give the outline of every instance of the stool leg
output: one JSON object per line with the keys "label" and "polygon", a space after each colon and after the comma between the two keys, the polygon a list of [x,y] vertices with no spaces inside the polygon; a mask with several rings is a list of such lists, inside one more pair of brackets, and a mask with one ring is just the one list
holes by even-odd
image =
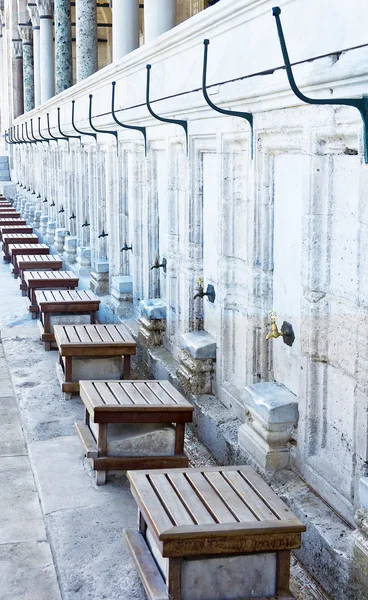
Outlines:
{"label": "stool leg", "polygon": [[180,455],[184,453],[184,444],[185,424],[183,423],[177,423],[176,425],[175,438],[175,455]]}
{"label": "stool leg", "polygon": [[123,357],[123,379],[127,380],[130,379],[131,365],[131,356],[129,355],[127,355]]}
{"label": "stool leg", "polygon": [[290,578],[290,553],[289,549],[284,551],[277,551],[277,571],[276,590],[276,594],[281,597],[290,594],[289,586]]}
{"label": "stool leg", "polygon": [[92,311],[90,314],[90,322],[91,324],[95,324],[96,322],[96,311]]}
{"label": "stool leg", "polygon": [[169,565],[168,570],[167,583],[168,593],[170,600],[181,600],[181,574],[182,558],[169,558]]}
{"label": "stool leg", "polygon": [[[100,423],[98,429],[98,437],[97,442],[98,456],[107,456],[107,423]],[[96,483],[99,487],[99,485],[104,485],[106,482],[107,471],[96,471]]]}

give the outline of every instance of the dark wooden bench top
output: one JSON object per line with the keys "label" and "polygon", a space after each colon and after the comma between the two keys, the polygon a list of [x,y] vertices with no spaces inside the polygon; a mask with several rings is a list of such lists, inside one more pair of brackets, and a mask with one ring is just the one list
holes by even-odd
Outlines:
{"label": "dark wooden bench top", "polygon": [[[109,422],[192,422],[193,406],[178,392],[174,386],[167,381],[127,381],[80,381],[80,395],[88,411],[96,423]],[[145,413],[147,418],[144,418]]]}
{"label": "dark wooden bench top", "polygon": [[41,312],[77,312],[85,310],[88,311],[98,311],[100,303],[100,299],[92,292],[88,290],[43,290],[36,292],[36,297],[37,303],[40,308]]}
{"label": "dark wooden bench top", "polygon": [[21,217],[19,212],[16,212],[12,209],[5,209],[2,211],[0,211],[0,217],[4,219],[9,218],[13,218],[13,219]]}
{"label": "dark wooden bench top", "polygon": [[301,534],[307,529],[293,514],[287,506],[272,490],[253,469],[247,466],[228,466],[203,468],[128,472],[132,492],[140,510],[161,548],[163,557],[194,556],[225,553],[241,553],[292,549],[300,546]]}
{"label": "dark wooden bench top", "polygon": [[134,355],[136,352],[136,343],[126,327],[122,324],[83,324],[79,325],[55,325],[54,330],[55,340],[62,356],[116,356],[129,354]]}
{"label": "dark wooden bench top", "polygon": [[23,255],[18,255],[17,260],[18,266],[20,270],[24,271],[28,269],[40,269],[44,270],[49,268],[52,269],[62,269],[62,261],[59,256],[50,254],[44,255],[35,255],[25,254]]}
{"label": "dark wooden bench top", "polygon": [[21,225],[23,224],[14,223],[13,225],[1,225],[0,223],[0,229],[1,235],[18,233],[29,234],[33,233],[33,227],[25,224]]}
{"label": "dark wooden bench top", "polygon": [[19,225],[27,225],[26,220],[18,218],[13,218],[7,217],[9,218],[4,218],[0,216],[0,224],[1,226],[8,225],[16,224]]}
{"label": "dark wooden bench top", "polygon": [[38,244],[38,236],[33,233],[21,233],[13,232],[4,234],[3,235],[3,243],[8,245],[13,244]]}
{"label": "dark wooden bench top", "polygon": [[40,255],[45,254],[49,254],[50,248],[45,244],[21,244],[17,243],[15,244],[9,244],[9,251],[12,256],[32,254]]}
{"label": "dark wooden bench top", "polygon": [[[54,270],[45,271],[32,270],[30,271],[25,271],[23,279],[29,288],[36,288],[42,286],[52,285],[53,286],[58,285],[62,286],[63,284],[68,285],[71,287],[78,287],[79,279],[73,272],[67,271],[52,271]],[[18,261],[18,267],[19,265],[19,259]]]}

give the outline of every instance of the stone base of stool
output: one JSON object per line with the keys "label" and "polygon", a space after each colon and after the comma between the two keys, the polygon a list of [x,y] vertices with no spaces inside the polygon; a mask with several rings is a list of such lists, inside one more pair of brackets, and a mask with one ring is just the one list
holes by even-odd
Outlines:
{"label": "stone base of stool", "polygon": [[[188,467],[188,458],[184,455],[142,455],[142,451],[137,450],[137,454],[132,453],[132,445],[134,445],[134,436],[129,437],[127,432],[134,427],[147,427],[147,424],[140,424],[136,425],[128,424],[117,424],[126,431],[124,442],[126,441],[127,453],[118,455],[98,456],[97,444],[92,431],[84,422],[76,422],[75,427],[86,457],[91,459],[92,463],[92,468],[96,471],[123,471],[141,469],[155,469]],[[163,427],[168,431],[172,440],[171,448],[174,448],[175,428],[164,423]],[[147,452],[152,452],[147,443]],[[112,450],[114,442],[110,441],[110,446]],[[167,444],[161,444],[161,447],[167,447]],[[172,429],[172,436],[169,430]],[[110,429],[113,424],[109,424]]]}
{"label": "stone base of stool", "polygon": [[82,380],[119,380],[123,379],[123,357],[72,357],[72,381],[66,381],[65,376],[65,361],[63,358],[63,365],[56,363],[56,370],[59,381],[61,385],[62,392],[67,393],[79,393],[80,388],[79,383]]}

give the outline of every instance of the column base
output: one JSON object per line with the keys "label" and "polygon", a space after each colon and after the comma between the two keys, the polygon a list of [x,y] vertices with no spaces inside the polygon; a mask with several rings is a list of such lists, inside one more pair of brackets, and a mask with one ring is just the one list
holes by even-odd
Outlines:
{"label": "column base", "polygon": [[111,313],[119,318],[129,318],[132,313],[132,276],[116,276],[111,278],[111,285],[110,292],[111,298],[106,307]]}
{"label": "column base", "polygon": [[54,247],[57,253],[62,255],[64,251],[65,237],[66,233],[66,229],[64,228],[58,228],[55,230]]}
{"label": "column base", "polygon": [[82,277],[85,276],[90,276],[91,272],[91,251],[90,247],[77,247],[77,264],[75,270],[76,274]]}
{"label": "column base", "polygon": [[71,265],[76,263],[77,257],[77,238],[72,236],[69,236],[65,238],[64,245],[64,251],[63,256],[65,263]]}
{"label": "column base", "polygon": [[102,296],[107,294],[109,290],[109,265],[108,261],[94,261],[93,269],[91,273],[90,288],[96,295]]}
{"label": "column base", "polygon": [[181,335],[180,342],[183,348],[179,358],[180,363],[176,373],[180,384],[187,393],[197,395],[213,393],[213,378],[215,369],[216,351],[216,342],[206,331],[194,331]]}
{"label": "column base", "polygon": [[54,221],[49,221],[47,226],[46,235],[46,242],[49,246],[53,245],[55,240],[56,222]]}

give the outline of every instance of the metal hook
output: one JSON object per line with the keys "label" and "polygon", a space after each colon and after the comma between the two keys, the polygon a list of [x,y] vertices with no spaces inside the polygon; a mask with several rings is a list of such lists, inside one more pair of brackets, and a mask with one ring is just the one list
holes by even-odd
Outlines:
{"label": "metal hook", "polygon": [[15,135],[15,126],[14,129],[14,137],[16,141],[20,144],[25,143],[25,142],[20,139],[19,129],[19,125],[17,125],[16,128],[16,138]]}
{"label": "metal hook", "polygon": [[31,117],[30,122],[31,130],[31,134],[33,138],[36,142],[43,143],[43,140],[35,138],[33,130],[33,120]]}
{"label": "metal hook", "polygon": [[343,105],[355,107],[359,111],[363,121],[364,160],[367,165],[368,162],[368,97],[364,97],[356,99],[347,99],[343,98],[329,99],[315,99],[305,96],[299,89],[296,84],[293,74],[280,18],[281,10],[279,7],[273,7],[272,13],[276,20],[276,24],[287,75],[290,86],[296,96],[305,103],[319,105]]}
{"label": "metal hook", "polygon": [[114,80],[112,83],[112,111],[111,109],[112,116],[115,122],[120,126],[127,129],[140,131],[143,135],[144,139],[145,157],[147,154],[147,142],[146,127],[135,126],[124,124],[118,120],[115,114],[115,89],[116,83]]}
{"label": "metal hook", "polygon": [[16,127],[14,126],[13,125],[11,129],[12,131],[12,139],[16,144],[20,144],[21,143],[19,139],[16,136]]}
{"label": "metal hook", "polygon": [[159,121],[167,123],[180,125],[184,129],[186,138],[186,143],[187,157],[188,155],[188,126],[186,120],[182,120],[172,119],[161,117],[155,113],[151,107],[150,100],[150,77],[151,65],[147,63],[146,67],[147,71],[146,90],[146,105],[148,110],[153,117]]}
{"label": "metal hook", "polygon": [[58,118],[58,128],[60,135],[64,137],[64,139],[67,139],[69,143],[69,139],[79,139],[81,142],[81,136],[67,135],[63,133],[61,129],[60,118],[60,108],[61,107],[57,108]]}
{"label": "metal hook", "polygon": [[29,141],[29,143],[33,144],[38,142],[31,140],[28,134],[28,124],[26,121],[25,126],[25,133],[26,137]]}
{"label": "metal hook", "polygon": [[89,122],[91,129],[97,133],[109,134],[115,136],[117,144],[118,146],[118,135],[117,131],[109,131],[98,129],[93,125],[92,120],[92,108],[93,94],[89,94]]}
{"label": "metal hook", "polygon": [[50,129],[49,113],[47,113],[47,126],[49,134],[52,139],[57,141],[60,140],[64,140],[64,138],[54,136],[51,132]]}
{"label": "metal hook", "polygon": [[40,121],[41,123],[41,117],[38,117],[38,132],[43,141],[49,142],[53,140],[51,140],[45,137],[41,134]]}
{"label": "metal hook", "polygon": [[210,39],[206,39],[203,41],[204,47],[203,72],[202,81],[202,89],[203,95],[208,105],[215,111],[225,115],[239,117],[245,119],[249,123],[250,129],[250,152],[251,160],[253,157],[253,115],[250,113],[223,109],[217,106],[213,103],[209,97],[207,90],[207,73],[208,51],[208,47],[210,43]]}
{"label": "metal hook", "polygon": [[72,100],[72,125],[75,131],[80,134],[82,135],[91,136],[97,141],[97,136],[95,133],[85,132],[78,129],[77,128],[75,125],[74,120],[75,104],[75,100]]}
{"label": "metal hook", "polygon": [[9,134],[9,128],[8,131],[5,131],[5,139],[6,143],[10,145],[14,145],[16,143],[12,141],[11,140]]}

